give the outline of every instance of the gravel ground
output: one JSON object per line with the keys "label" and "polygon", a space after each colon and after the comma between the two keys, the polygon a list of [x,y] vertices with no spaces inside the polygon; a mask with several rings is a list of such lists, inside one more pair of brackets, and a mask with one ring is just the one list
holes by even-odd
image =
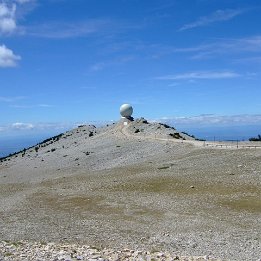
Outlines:
{"label": "gravel ground", "polygon": [[156,251],[152,253],[148,251],[131,250],[126,248],[119,251],[111,249],[99,249],[86,245],[67,244],[43,243],[15,242],[17,243],[4,241],[0,243],[0,260],[7,261],[18,261],[37,260],[56,261],[60,260],[67,261],[83,260],[96,261],[136,260],[143,260],[150,261],[154,260],[165,261],[177,260],[186,261],[204,261],[202,260],[216,261],[221,260],[208,256],[190,257],[174,255],[170,253],[166,252],[162,252]]}
{"label": "gravel ground", "polygon": [[[82,126],[4,160],[0,164],[0,241],[0,260],[58,260],[62,246],[66,245],[69,250],[63,255],[71,255],[71,250],[86,249],[82,258],[87,258],[89,249],[86,245],[95,246],[99,250],[100,260],[117,260],[117,256],[106,256],[103,251],[110,251],[111,255],[118,254],[118,260],[124,260],[124,250],[128,249],[126,260],[174,260],[210,260],[220,260],[207,258],[214,257],[223,260],[259,260],[261,256],[261,193],[260,189],[261,149],[219,149],[206,147],[172,128],[156,123],[148,123],[142,119],[129,123],[126,127],[122,122],[99,129],[92,126]],[[39,249],[41,257],[27,257],[24,252],[31,251],[33,255],[37,255]],[[196,259],[185,259],[185,256],[194,256]],[[77,260],[75,255],[68,258]],[[157,257],[158,253],[166,256]],[[48,259],[49,253],[53,259]]]}

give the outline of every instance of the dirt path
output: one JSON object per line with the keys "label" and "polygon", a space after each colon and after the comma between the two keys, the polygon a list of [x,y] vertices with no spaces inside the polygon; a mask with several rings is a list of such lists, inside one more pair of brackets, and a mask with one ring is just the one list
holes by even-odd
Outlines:
{"label": "dirt path", "polygon": [[148,135],[144,136],[140,135],[134,135],[129,132],[128,131],[129,125],[126,125],[122,124],[119,128],[120,133],[127,137],[129,137],[138,139],[159,140],[157,141],[173,142],[178,143],[191,144],[197,147],[203,147],[219,149],[261,149],[261,143],[259,142],[254,144],[249,142],[233,142],[235,143],[229,142],[223,142],[225,141],[219,142],[220,141],[214,142],[208,141],[188,140],[184,140],[169,138],[160,138],[155,135]]}

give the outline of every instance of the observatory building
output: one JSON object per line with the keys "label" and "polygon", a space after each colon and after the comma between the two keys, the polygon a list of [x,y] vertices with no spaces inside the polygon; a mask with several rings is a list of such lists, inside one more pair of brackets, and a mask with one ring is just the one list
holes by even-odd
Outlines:
{"label": "observatory building", "polygon": [[122,118],[125,122],[125,120],[133,121],[132,112],[133,114],[133,107],[129,104],[124,104],[122,105],[121,105],[120,109],[120,113],[122,117]]}

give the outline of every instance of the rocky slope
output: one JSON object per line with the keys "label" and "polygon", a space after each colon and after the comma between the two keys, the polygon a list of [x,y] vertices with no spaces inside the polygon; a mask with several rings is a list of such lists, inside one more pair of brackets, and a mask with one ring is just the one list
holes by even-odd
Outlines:
{"label": "rocky slope", "polygon": [[[257,260],[260,256],[261,232],[260,228],[261,216],[260,194],[261,150],[243,149],[230,149],[224,150],[195,146],[193,140],[185,142],[188,138],[174,129],[158,123],[148,123],[142,118],[126,125],[121,121],[115,124],[101,128],[90,126],[83,126],[48,140],[34,147],[2,160],[0,164],[0,239],[15,243],[26,240],[25,245],[54,242],[57,247],[61,244],[94,245],[100,249],[111,248],[115,251],[121,251],[126,248],[136,251],[155,253],[169,252],[171,257],[190,256],[210,256],[233,260]],[[6,244],[0,243],[0,259],[9,260],[5,253]]]}

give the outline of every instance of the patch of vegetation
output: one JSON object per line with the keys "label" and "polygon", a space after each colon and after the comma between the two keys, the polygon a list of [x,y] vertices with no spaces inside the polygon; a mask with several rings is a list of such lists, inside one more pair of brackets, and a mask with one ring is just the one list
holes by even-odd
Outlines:
{"label": "patch of vegetation", "polygon": [[14,255],[13,254],[9,252],[5,252],[4,254],[6,257],[10,256]]}
{"label": "patch of vegetation", "polygon": [[175,133],[170,133],[169,135],[174,138],[176,139],[180,139],[183,137],[177,132]]}
{"label": "patch of vegetation", "polygon": [[160,125],[166,128],[173,128],[168,125],[163,123],[159,123]]}
{"label": "patch of vegetation", "polygon": [[[39,143],[34,146],[29,147],[26,149],[25,147],[24,149],[14,153],[7,155],[9,156],[2,157],[0,158],[0,162],[1,162],[6,159],[19,154],[22,154],[22,158],[23,156],[24,158],[26,151],[31,151],[31,153],[33,148],[37,153],[40,147],[45,147],[50,144],[51,144],[60,140],[60,139],[64,134],[65,133],[60,133],[62,134],[59,134],[50,138],[46,139]],[[71,136],[72,134],[71,135],[69,134],[68,136]],[[63,138],[65,138],[64,136]]]}
{"label": "patch of vegetation", "polygon": [[197,138],[193,135],[189,134],[186,132],[180,132],[182,133],[192,138],[193,138],[198,141],[205,141],[205,139],[201,139]]}
{"label": "patch of vegetation", "polygon": [[230,200],[226,200],[220,201],[220,204],[230,208],[237,211],[244,211],[257,213],[261,213],[261,203],[259,199],[258,198],[249,196],[247,197],[242,196],[241,198]]}
{"label": "patch of vegetation", "polygon": [[148,121],[144,118],[140,118],[139,122],[140,122],[144,124],[148,124]]}
{"label": "patch of vegetation", "polygon": [[171,167],[167,166],[161,166],[163,167],[158,167],[159,170],[169,169]]}
{"label": "patch of vegetation", "polygon": [[[24,157],[26,151],[25,147],[24,149],[14,153],[9,154],[8,156],[2,157],[0,158],[0,162],[3,162],[9,160],[11,159],[7,159],[13,156],[17,157],[18,154],[22,153],[22,157]],[[32,147],[28,148],[29,149]]]}
{"label": "patch of vegetation", "polygon": [[58,141],[60,141],[58,140],[62,137],[63,133],[60,134],[55,136],[54,136],[50,138],[46,139],[38,144],[39,145],[48,145],[45,143],[51,142],[52,143]]}
{"label": "patch of vegetation", "polygon": [[189,134],[186,132],[180,132],[186,135],[195,139],[197,138],[193,135]]}
{"label": "patch of vegetation", "polygon": [[261,136],[260,133],[257,137],[253,137],[249,138],[249,141],[261,141]]}
{"label": "patch of vegetation", "polygon": [[23,243],[18,241],[19,242],[12,242],[12,245],[16,247],[23,245]]}

